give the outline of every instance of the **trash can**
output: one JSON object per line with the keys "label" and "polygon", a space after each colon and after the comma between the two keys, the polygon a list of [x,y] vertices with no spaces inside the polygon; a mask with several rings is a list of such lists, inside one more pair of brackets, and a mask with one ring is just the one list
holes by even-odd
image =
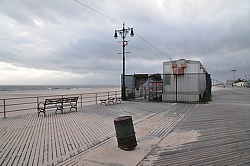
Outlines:
{"label": "trash can", "polygon": [[124,150],[129,150],[134,149],[137,145],[137,143],[134,130],[132,118],[131,116],[122,116],[114,119],[114,122],[116,134],[118,145],[118,147]]}

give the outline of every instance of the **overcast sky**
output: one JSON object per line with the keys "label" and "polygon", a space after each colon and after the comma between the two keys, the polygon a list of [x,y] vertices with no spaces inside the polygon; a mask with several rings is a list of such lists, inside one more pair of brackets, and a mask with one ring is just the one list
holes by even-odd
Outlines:
{"label": "overcast sky", "polygon": [[[176,60],[182,58],[200,61],[211,75],[213,79],[224,81],[233,77],[230,70],[237,69],[236,77],[246,78],[250,79],[250,0],[244,0],[118,0],[78,0],[98,12],[98,13],[72,0],[0,0],[0,85],[18,84],[106,84],[119,85],[122,71],[122,55],[117,53],[122,52],[122,44],[117,42],[122,38],[114,39],[114,29],[122,29],[122,22],[126,22],[126,27],[134,28],[135,36],[130,38],[129,34],[126,39],[130,41],[126,48],[130,53],[126,55],[126,74],[143,73],[163,73],[163,61]],[[151,44],[150,46],[145,40]],[[155,46],[158,50],[151,46]]]}

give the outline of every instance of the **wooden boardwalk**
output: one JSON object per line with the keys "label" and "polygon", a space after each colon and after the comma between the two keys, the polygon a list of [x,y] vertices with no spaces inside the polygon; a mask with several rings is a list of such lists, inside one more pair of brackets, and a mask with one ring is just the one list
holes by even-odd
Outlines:
{"label": "wooden boardwalk", "polygon": [[[64,114],[50,112],[47,117],[37,117],[37,113],[1,119],[0,120],[0,165],[80,165],[89,162],[88,154],[93,151],[97,151],[104,147],[104,149],[114,142],[115,134],[113,119],[119,116],[126,115],[132,116],[137,133],[138,147],[134,152],[135,153],[142,148],[143,141],[147,139],[156,139],[154,145],[140,158],[133,164],[127,164],[120,161],[119,165],[224,165],[250,165],[250,88],[221,88],[220,90],[213,92],[214,101],[208,104],[185,104],[163,103],[129,102],[123,102],[119,104],[104,106],[95,105],[80,107],[78,112],[67,112]],[[110,159],[104,162],[96,158],[91,165],[95,165],[94,163],[101,165],[115,165],[111,156]],[[131,159],[128,153],[120,152],[125,161]],[[175,136],[177,142],[173,141],[171,136]],[[182,137],[187,138],[184,142]]]}
{"label": "wooden boardwalk", "polygon": [[176,134],[178,140],[178,134],[182,136],[181,133],[194,132],[199,133],[197,140],[192,140],[180,145],[174,146],[167,145],[163,143],[168,141],[170,137],[166,137],[154,148],[144,158],[138,165],[153,165],[157,166],[162,165],[250,165],[250,93],[250,89],[242,88],[228,88],[213,92],[214,100],[212,103],[203,105],[197,105],[186,118],[176,125],[171,132]]}
{"label": "wooden boardwalk", "polygon": [[59,113],[55,114],[52,110],[47,117],[42,117],[44,116],[37,117],[37,113],[3,119],[0,120],[0,135],[1,139],[0,148],[0,165],[57,165],[85,151],[101,144],[115,135],[113,120],[116,117],[123,115],[131,115],[135,123],[146,117],[162,111],[170,107],[173,104],[149,103],[144,103],[144,104],[136,102],[128,103],[122,102],[124,103],[106,106],[93,105],[89,106],[79,107],[79,112],[67,112],[64,114]]}

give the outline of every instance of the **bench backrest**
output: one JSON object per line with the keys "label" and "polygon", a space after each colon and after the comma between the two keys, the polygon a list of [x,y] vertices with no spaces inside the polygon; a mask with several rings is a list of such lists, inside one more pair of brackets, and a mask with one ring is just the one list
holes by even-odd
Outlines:
{"label": "bench backrest", "polygon": [[45,99],[45,105],[56,104],[62,103],[77,102],[78,98],[79,98],[79,96],[77,97],[70,97],[66,98],[68,97],[64,98],[57,98],[49,99]]}
{"label": "bench backrest", "polygon": [[55,98],[53,99],[45,99],[45,105],[55,104],[62,103],[63,99],[64,98]]}
{"label": "bench backrest", "polygon": [[63,98],[63,102],[66,103],[73,102],[77,102],[77,101],[79,97],[70,97],[66,98]]}

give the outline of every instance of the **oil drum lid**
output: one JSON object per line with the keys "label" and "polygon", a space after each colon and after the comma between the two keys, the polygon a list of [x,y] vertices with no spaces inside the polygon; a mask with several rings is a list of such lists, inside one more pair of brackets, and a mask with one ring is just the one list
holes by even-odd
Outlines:
{"label": "oil drum lid", "polygon": [[121,122],[122,123],[130,120],[133,118],[130,116],[120,116],[122,117],[118,117],[114,119],[114,122],[117,123]]}

